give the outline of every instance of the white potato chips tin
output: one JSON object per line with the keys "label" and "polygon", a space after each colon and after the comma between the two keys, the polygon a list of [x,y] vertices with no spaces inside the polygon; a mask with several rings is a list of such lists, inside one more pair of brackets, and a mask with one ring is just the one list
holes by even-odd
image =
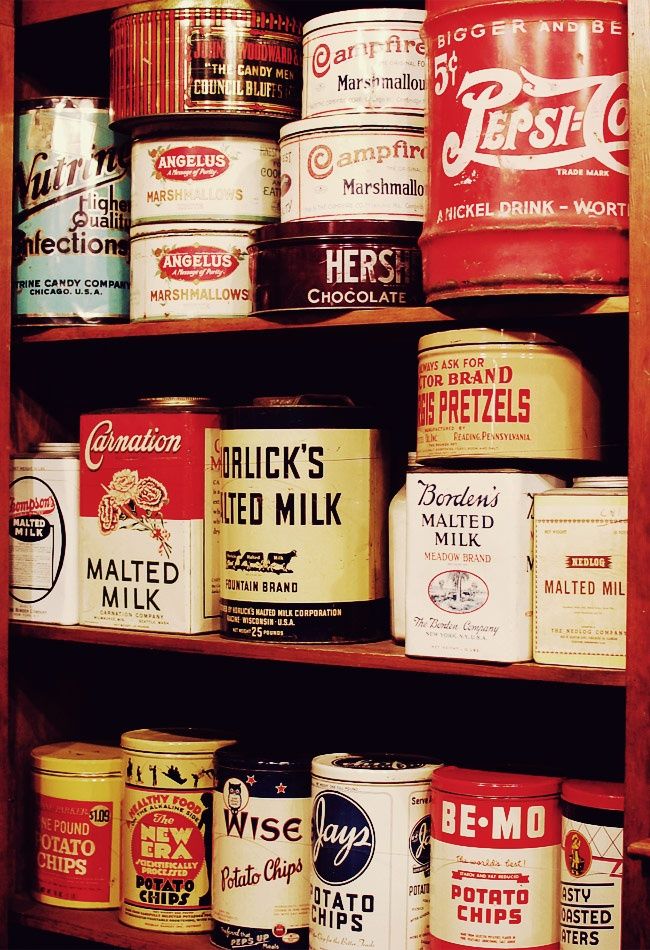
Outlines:
{"label": "white potato chips tin", "polygon": [[423,118],[416,116],[368,115],[359,118],[349,116],[309,119],[284,125],[280,137],[281,175],[281,222],[297,221],[353,219],[423,221],[426,155]]}

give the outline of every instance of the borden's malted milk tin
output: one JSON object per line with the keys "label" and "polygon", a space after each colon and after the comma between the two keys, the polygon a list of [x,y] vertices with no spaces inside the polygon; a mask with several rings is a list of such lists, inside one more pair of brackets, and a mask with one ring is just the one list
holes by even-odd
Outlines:
{"label": "borden's malted milk tin", "polygon": [[340,753],[317,756],[312,763],[312,856],[310,950],[329,950],[340,947],[371,947],[375,950],[403,950],[407,947],[422,950],[427,944],[429,892],[430,824],[430,782],[432,774],[439,766],[411,755],[370,755]]}
{"label": "borden's malted milk tin", "polygon": [[437,770],[433,776],[430,926],[432,950],[508,947],[518,950],[550,950],[559,946],[560,841],[561,819],[559,802],[560,778],[470,770],[448,766]]}
{"label": "borden's malted milk tin", "polygon": [[173,729],[163,730],[138,729],[124,733],[121,740],[124,789],[122,807],[122,872],[120,918],[122,922],[136,928],[181,934],[209,932],[211,927],[212,809],[214,779],[213,757],[216,749],[231,742],[196,730]]}
{"label": "borden's malted milk tin", "polygon": [[197,633],[220,629],[218,556],[219,536],[220,416],[206,398],[181,398],[141,399],[138,408],[109,410],[81,416],[80,557],[80,619],[84,624],[164,632]]}
{"label": "borden's malted milk tin", "polygon": [[218,750],[215,757],[214,834],[214,858],[212,880],[214,925],[212,943],[226,950],[252,946],[265,950],[280,950],[286,946],[309,950],[309,888],[311,792],[310,758],[304,756],[270,754],[237,745]]}

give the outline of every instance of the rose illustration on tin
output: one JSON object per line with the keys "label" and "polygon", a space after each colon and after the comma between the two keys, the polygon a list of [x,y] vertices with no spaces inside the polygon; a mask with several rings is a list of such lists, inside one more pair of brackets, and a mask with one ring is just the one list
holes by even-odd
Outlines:
{"label": "rose illustration on tin", "polygon": [[166,529],[161,511],[164,505],[168,503],[169,497],[166,487],[152,476],[139,477],[137,470],[124,469],[114,473],[108,486],[102,485],[105,492],[100,501],[98,508],[98,520],[101,533],[106,535],[123,528],[128,528],[148,532],[158,545],[158,553],[169,557],[172,549],[169,542],[170,532]]}

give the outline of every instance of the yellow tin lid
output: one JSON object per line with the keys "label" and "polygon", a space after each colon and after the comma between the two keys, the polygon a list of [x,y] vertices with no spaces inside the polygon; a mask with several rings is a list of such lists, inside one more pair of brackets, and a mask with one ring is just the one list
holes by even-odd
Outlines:
{"label": "yellow tin lid", "polygon": [[119,748],[75,741],[42,745],[33,749],[31,753],[33,767],[41,771],[75,775],[102,775],[121,774],[122,756]]}
{"label": "yellow tin lid", "polygon": [[495,345],[540,345],[560,347],[557,342],[541,334],[530,331],[514,331],[490,328],[459,328],[455,329],[429,333],[419,339],[418,349],[420,353],[430,349],[436,349],[444,347]]}
{"label": "yellow tin lid", "polygon": [[158,730],[150,729],[141,729],[133,730],[123,733],[121,737],[121,743],[122,749],[135,752],[171,754],[175,755],[212,754],[219,748],[228,745],[233,744],[234,740],[221,738],[204,730],[180,728],[171,728]]}

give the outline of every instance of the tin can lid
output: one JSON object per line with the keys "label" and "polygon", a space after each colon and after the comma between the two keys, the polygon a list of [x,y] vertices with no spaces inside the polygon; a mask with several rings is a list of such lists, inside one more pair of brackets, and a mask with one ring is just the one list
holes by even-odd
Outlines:
{"label": "tin can lid", "polygon": [[627,476],[581,476],[573,479],[572,483],[572,487],[578,489],[590,489],[607,491],[616,490],[628,490],[628,480]]}
{"label": "tin can lid", "polygon": [[571,780],[563,781],[561,793],[562,800],[576,805],[599,809],[617,811],[624,811],[624,783],[584,780]]}
{"label": "tin can lid", "polygon": [[544,345],[560,348],[560,344],[544,335],[530,331],[517,331],[489,328],[462,328],[457,329],[432,332],[421,337],[418,344],[418,350],[420,354],[432,350],[450,347],[503,345],[518,346]]}
{"label": "tin can lid", "polygon": [[292,136],[301,135],[309,133],[324,133],[349,130],[357,133],[366,130],[379,130],[424,133],[424,118],[419,116],[393,113],[382,113],[380,114],[347,114],[340,116],[319,117],[294,121],[281,127],[280,132],[280,143]]}
{"label": "tin can lid", "polygon": [[364,244],[371,243],[375,239],[403,239],[412,243],[416,247],[416,242],[422,230],[422,224],[417,222],[385,221],[356,219],[352,220],[295,221],[265,225],[250,232],[255,246],[268,242],[278,243],[304,239],[332,240],[336,239],[361,240]]}
{"label": "tin can lid", "polygon": [[377,25],[386,22],[392,23],[397,22],[413,23],[421,25],[425,18],[425,11],[420,9],[387,8],[359,9],[347,10],[321,15],[305,22],[303,30],[304,37],[315,30],[325,27],[359,23],[360,24],[370,23]]}
{"label": "tin can lid", "polygon": [[232,18],[231,11],[246,11],[248,15],[247,19],[252,19],[257,12],[264,12],[275,13],[282,18],[283,28],[279,32],[286,31],[299,36],[302,30],[302,21],[282,11],[274,3],[268,3],[263,0],[226,0],[222,3],[217,4],[214,0],[140,0],[142,1],[118,7],[113,11],[112,20],[148,12],[158,12],[172,10],[186,11],[190,12],[194,10],[207,11],[204,16],[219,20],[223,19],[237,23],[245,22],[241,15]]}
{"label": "tin can lid", "polygon": [[446,766],[434,772],[433,785],[435,790],[461,794],[478,795],[489,797],[500,797],[504,796],[519,797],[558,795],[562,780],[558,777],[540,776],[514,773],[496,772],[461,768],[454,766]]}
{"label": "tin can lid", "polygon": [[21,100],[16,103],[16,113],[20,114],[39,109],[45,109],[59,111],[76,109],[82,111],[94,112],[100,110],[109,110],[109,99],[93,97],[67,96],[55,96]]}
{"label": "tin can lid", "polygon": [[411,754],[371,753],[346,753],[342,752],[316,756],[312,762],[312,772],[314,776],[358,783],[387,783],[404,784],[421,781],[429,781],[433,771],[440,768],[441,764],[432,762],[428,758]]}
{"label": "tin can lid", "polygon": [[40,455],[45,455],[51,457],[75,457],[79,455],[80,447],[80,442],[44,442],[35,443],[33,447],[34,452]]}
{"label": "tin can lid", "polygon": [[200,396],[156,396],[152,397],[141,397],[136,400],[139,407],[155,410],[163,409],[206,408],[212,408],[210,397]]}
{"label": "tin can lid", "polygon": [[250,428],[346,428],[352,429],[376,428],[376,420],[373,410],[355,406],[349,397],[338,394],[329,394],[321,395],[305,394],[303,395],[267,396],[257,398],[249,405],[235,406],[224,409],[222,425],[223,429]]}
{"label": "tin can lid", "polygon": [[33,768],[43,771],[79,775],[105,775],[120,774],[122,759],[120,748],[75,741],[68,742],[64,741],[35,747],[31,753]]}
{"label": "tin can lid", "polygon": [[255,745],[247,745],[238,742],[232,745],[218,749],[215,754],[215,767],[223,767],[265,770],[309,771],[312,758],[312,754],[299,750],[291,750],[265,749]]}
{"label": "tin can lid", "polygon": [[188,728],[173,728],[166,729],[141,729],[133,730],[123,733],[121,737],[121,749],[137,752],[158,753],[180,755],[202,754],[211,755],[222,745],[231,744],[234,740],[217,737],[214,733],[207,730]]}
{"label": "tin can lid", "polygon": [[231,240],[237,237],[248,239],[250,228],[250,223],[211,221],[199,222],[159,222],[151,224],[132,226],[130,230],[130,241],[146,238],[163,239],[170,236],[176,240],[185,237],[189,240],[197,237],[212,240]]}

